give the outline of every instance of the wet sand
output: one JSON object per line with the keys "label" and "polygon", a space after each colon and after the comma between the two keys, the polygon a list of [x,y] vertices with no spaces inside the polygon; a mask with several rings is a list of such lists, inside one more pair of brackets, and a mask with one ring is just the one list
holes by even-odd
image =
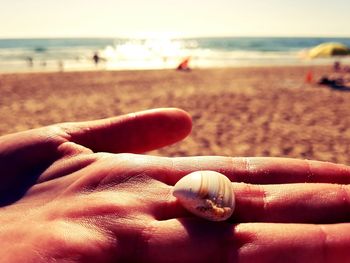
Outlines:
{"label": "wet sand", "polygon": [[[151,152],[151,154],[171,156],[210,155],[250,156],[278,156],[315,159],[350,164],[350,92],[335,90],[313,84],[305,84],[304,80],[308,67],[263,67],[259,68],[205,69],[188,72],[177,72],[172,70],[154,71],[132,71],[57,73],[7,74],[0,75],[0,112],[1,116],[0,135],[59,122],[88,120],[107,117],[157,107],[178,107],[187,111],[192,115],[194,124],[192,134],[181,143]],[[325,67],[313,68],[315,80],[320,78],[322,74],[331,70]]]}

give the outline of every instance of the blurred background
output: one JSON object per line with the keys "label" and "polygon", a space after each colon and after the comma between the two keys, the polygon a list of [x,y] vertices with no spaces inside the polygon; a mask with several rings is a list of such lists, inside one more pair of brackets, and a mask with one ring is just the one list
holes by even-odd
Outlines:
{"label": "blurred background", "polygon": [[200,155],[264,156],[279,156],[315,159],[349,164],[350,130],[350,48],[350,31],[348,13],[350,2],[345,0],[321,1],[258,0],[244,1],[221,0],[213,1],[156,0],[144,1],[122,1],[102,0],[89,3],[83,0],[61,1],[1,0],[2,12],[0,19],[0,113],[2,117],[0,135],[59,122],[78,121],[107,117],[155,107],[181,107],[193,116],[194,126],[192,134],[184,142],[150,153],[155,155],[177,156]]}

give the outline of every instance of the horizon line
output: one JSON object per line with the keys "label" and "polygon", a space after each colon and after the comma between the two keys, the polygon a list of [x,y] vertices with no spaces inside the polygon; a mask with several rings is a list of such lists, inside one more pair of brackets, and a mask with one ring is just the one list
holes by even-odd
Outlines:
{"label": "horizon line", "polygon": [[[264,36],[260,35],[222,35],[214,36],[207,35],[209,36],[182,36],[166,37],[172,39],[184,39],[217,38],[350,38],[350,35],[309,35],[311,36],[303,35],[268,35]],[[0,40],[9,40],[32,39],[157,39],[158,37],[154,37],[120,36],[25,36],[21,37],[15,36],[0,36]]]}

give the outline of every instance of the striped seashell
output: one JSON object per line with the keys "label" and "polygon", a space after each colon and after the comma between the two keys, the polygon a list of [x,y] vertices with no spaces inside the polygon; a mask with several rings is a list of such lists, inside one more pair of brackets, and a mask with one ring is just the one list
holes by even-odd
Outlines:
{"label": "striped seashell", "polygon": [[198,216],[211,221],[223,221],[229,218],[233,213],[235,205],[235,199],[230,180],[227,177],[220,173],[212,171],[196,171],[185,176],[176,183],[173,190],[173,194],[186,209]]}

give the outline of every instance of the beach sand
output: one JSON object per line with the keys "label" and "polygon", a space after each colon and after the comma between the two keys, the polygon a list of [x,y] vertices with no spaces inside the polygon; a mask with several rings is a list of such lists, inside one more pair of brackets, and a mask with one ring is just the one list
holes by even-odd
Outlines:
{"label": "beach sand", "polygon": [[[89,120],[107,117],[147,109],[161,107],[178,107],[187,111],[192,115],[194,124],[192,134],[182,142],[150,153],[155,155],[172,156],[211,155],[246,156],[272,156],[304,158],[350,164],[350,93],[334,90],[314,84],[305,84],[304,80],[308,67],[262,67],[254,68],[200,69],[189,72],[177,72],[172,70],[56,73],[8,74],[0,75],[0,113],[2,119],[0,123],[0,135],[60,122]],[[313,67],[314,78],[319,79],[322,74],[332,69],[324,67]]]}

